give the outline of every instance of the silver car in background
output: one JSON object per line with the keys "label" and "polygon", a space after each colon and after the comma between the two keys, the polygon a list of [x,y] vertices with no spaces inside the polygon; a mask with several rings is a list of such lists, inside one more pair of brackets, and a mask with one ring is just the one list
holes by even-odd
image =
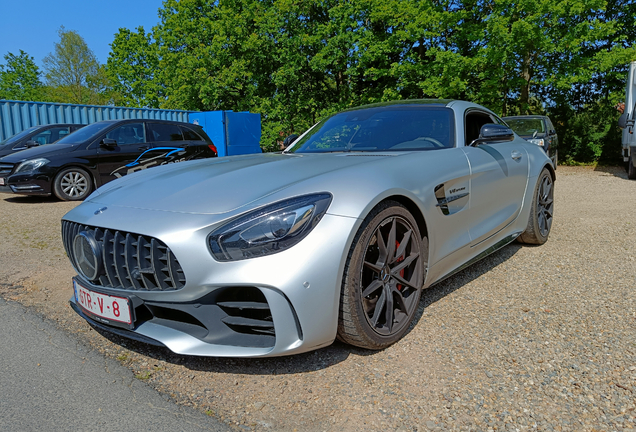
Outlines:
{"label": "silver car in background", "polygon": [[282,153],[250,155],[184,162],[126,176],[102,187],[62,219],[64,247],[77,273],[70,305],[92,325],[129,338],[167,347],[175,353],[190,355],[246,357],[273,356],[305,352],[331,344],[336,338],[359,347],[379,350],[399,340],[407,331],[417,309],[422,290],[517,239],[525,243],[542,244],[547,240],[552,223],[554,170],[544,150],[516,136],[493,112],[470,102],[444,100],[410,100],[363,106],[333,115],[314,126]]}

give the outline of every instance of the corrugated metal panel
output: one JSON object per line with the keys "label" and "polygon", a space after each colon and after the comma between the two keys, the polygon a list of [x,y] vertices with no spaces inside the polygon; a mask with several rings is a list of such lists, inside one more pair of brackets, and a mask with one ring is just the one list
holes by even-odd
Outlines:
{"label": "corrugated metal panel", "polygon": [[98,121],[114,119],[134,119],[139,118],[168,120],[188,122],[189,111],[121,107],[105,106],[81,105],[54,103],[0,100],[0,141],[1,141],[32,126],[57,123],[91,124]]}

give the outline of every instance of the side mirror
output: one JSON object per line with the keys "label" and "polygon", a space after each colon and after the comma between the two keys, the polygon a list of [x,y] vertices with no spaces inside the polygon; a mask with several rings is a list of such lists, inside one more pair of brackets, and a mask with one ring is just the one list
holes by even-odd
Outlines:
{"label": "side mirror", "polygon": [[474,146],[478,145],[482,143],[491,142],[495,142],[512,141],[514,138],[514,132],[508,127],[504,125],[494,124],[484,124],[481,128],[479,137],[471,142],[469,146]]}
{"label": "side mirror", "polygon": [[40,144],[37,141],[33,140],[27,140],[25,144],[27,148],[30,148],[38,146]]}
{"label": "side mirror", "polygon": [[100,142],[100,147],[109,148],[109,149],[113,148],[117,146],[117,141],[113,139],[105,138]]}
{"label": "side mirror", "polygon": [[283,142],[283,147],[287,148],[290,145],[298,138],[298,135],[296,134],[292,134],[285,138]]}

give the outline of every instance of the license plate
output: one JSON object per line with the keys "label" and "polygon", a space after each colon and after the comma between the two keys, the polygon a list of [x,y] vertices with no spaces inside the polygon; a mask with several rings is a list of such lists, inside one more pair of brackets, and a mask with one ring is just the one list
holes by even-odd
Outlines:
{"label": "license plate", "polygon": [[115,324],[110,321],[117,323],[132,324],[131,312],[129,300],[126,298],[102,294],[88,289],[82,286],[73,280],[76,302],[85,310],[91,314],[99,318],[98,321],[108,324]]}
{"label": "license plate", "polygon": [[5,184],[5,178],[1,178],[0,176],[0,186],[4,186]]}

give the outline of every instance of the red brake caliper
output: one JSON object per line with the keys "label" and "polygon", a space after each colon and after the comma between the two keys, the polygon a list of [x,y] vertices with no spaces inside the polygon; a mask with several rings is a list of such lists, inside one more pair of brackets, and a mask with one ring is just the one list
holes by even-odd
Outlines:
{"label": "red brake caliper", "polygon": [[[405,269],[402,269],[399,274],[402,278],[404,277]],[[397,288],[400,292],[403,287],[401,284],[400,284],[399,285],[398,283]],[[404,259],[405,258],[401,257],[396,261],[398,263],[403,261]],[[399,243],[396,239],[396,252],[399,248]]]}

